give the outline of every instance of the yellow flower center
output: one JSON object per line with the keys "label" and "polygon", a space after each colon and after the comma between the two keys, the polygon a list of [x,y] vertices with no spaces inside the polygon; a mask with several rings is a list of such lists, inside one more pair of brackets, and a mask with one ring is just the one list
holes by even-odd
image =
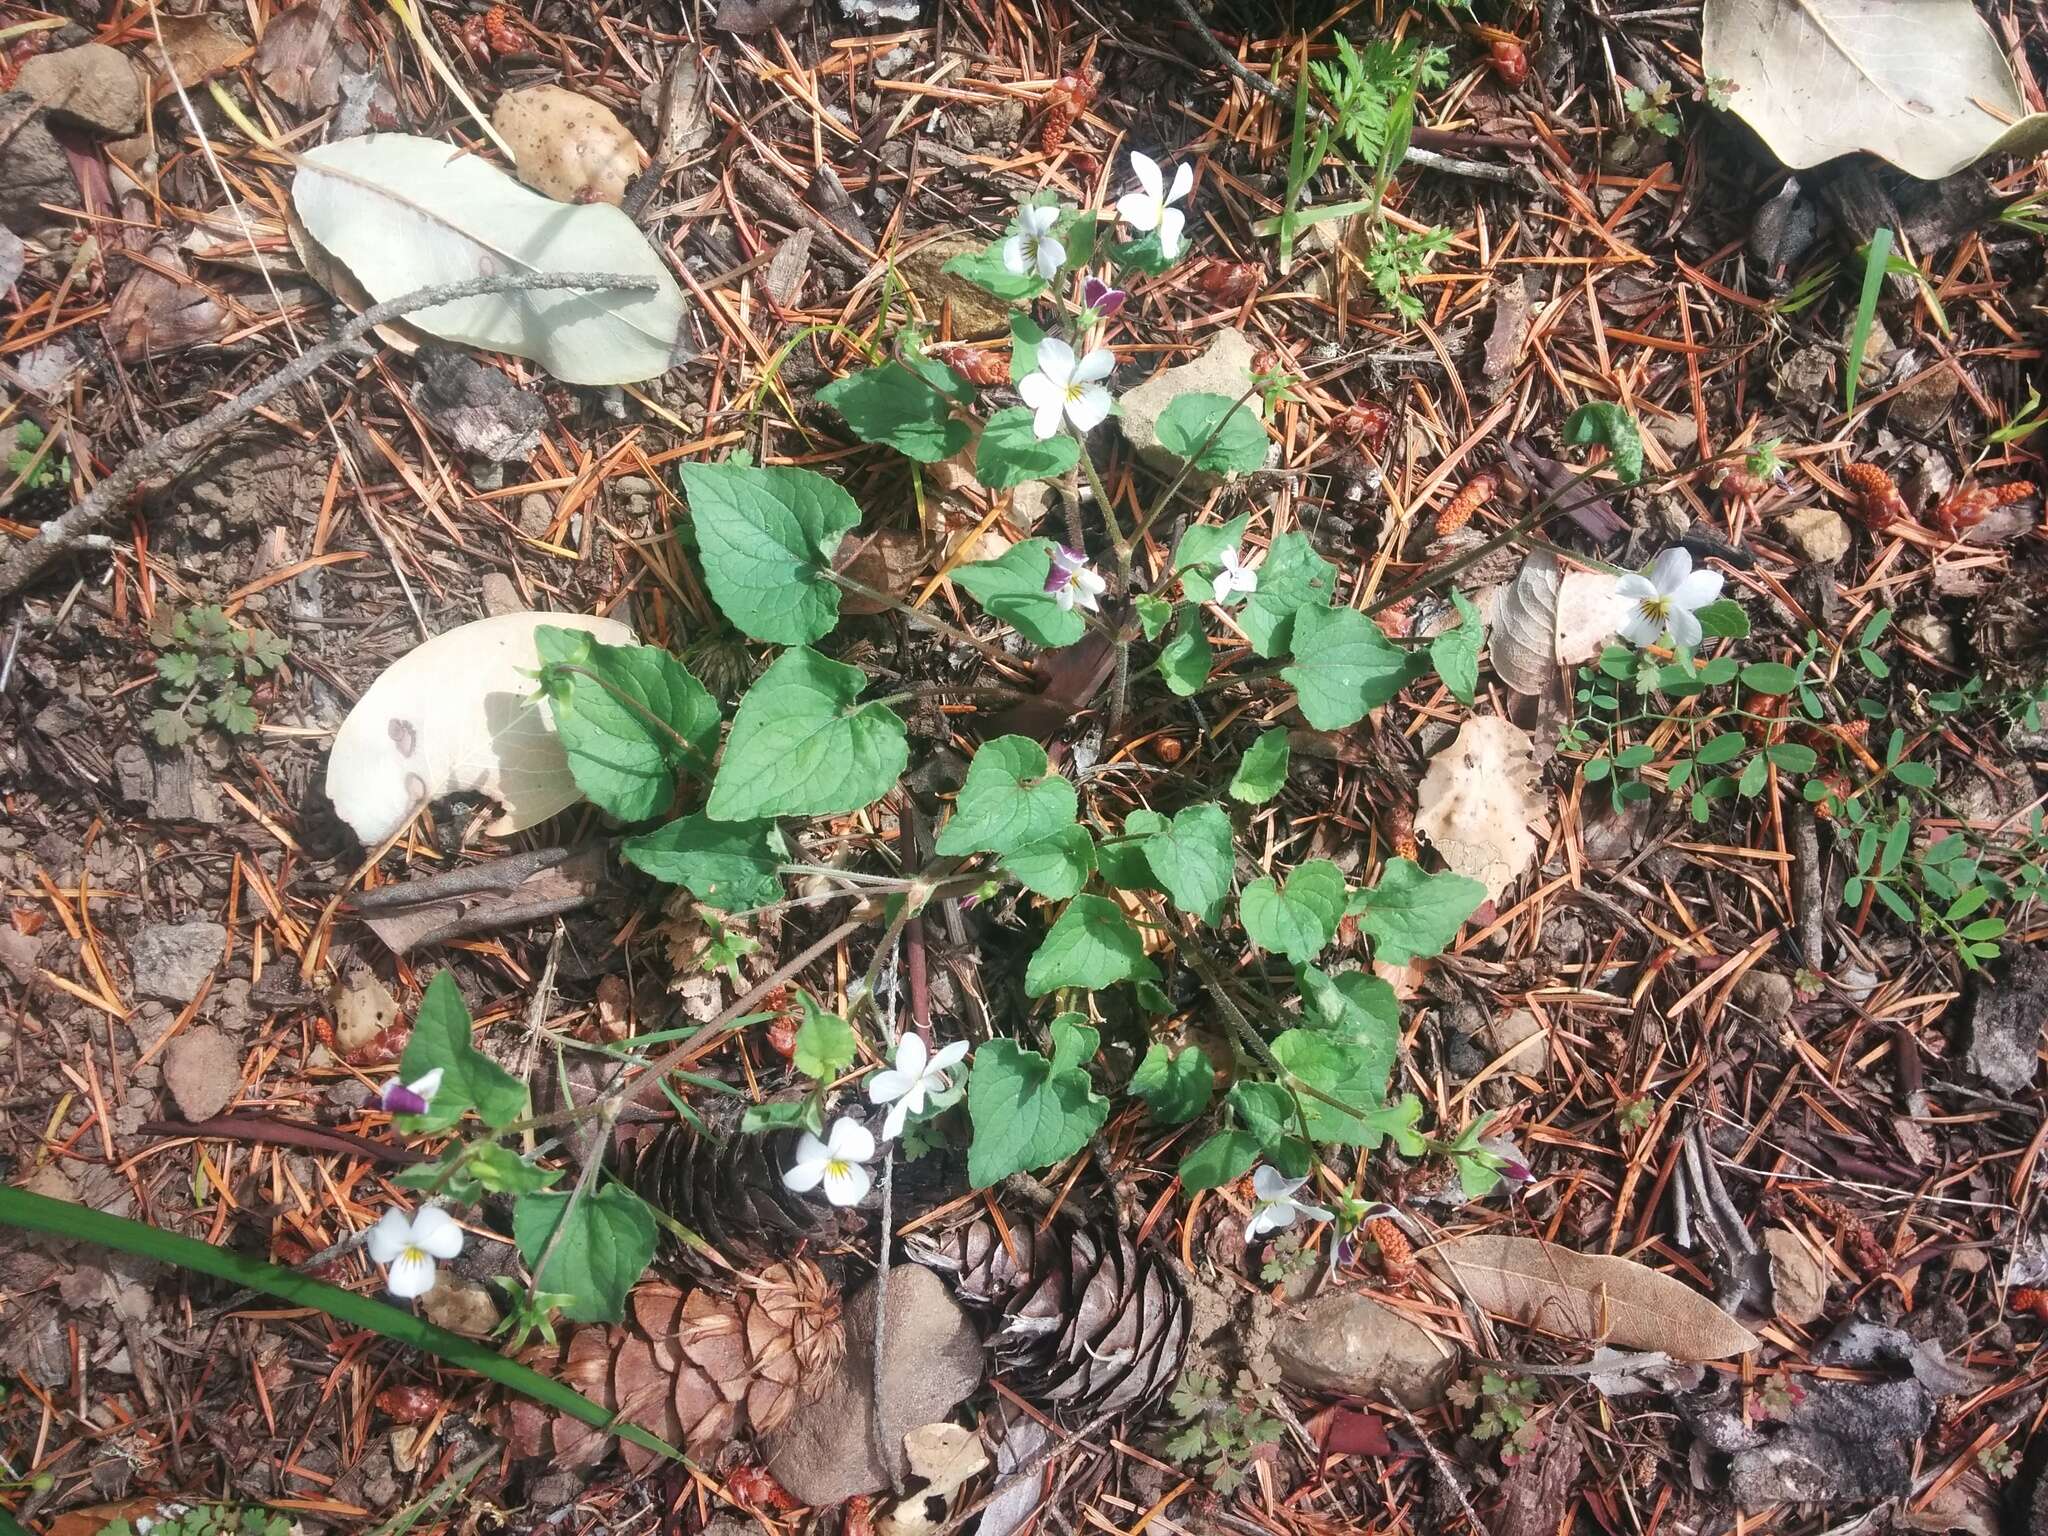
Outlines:
{"label": "yellow flower center", "polygon": [[431,1261],[430,1257],[422,1248],[415,1246],[408,1246],[402,1251],[401,1262],[408,1264],[417,1264]]}
{"label": "yellow flower center", "polygon": [[1660,595],[1639,600],[1639,610],[1643,617],[1654,622],[1662,623],[1668,619],[1672,606],[1670,597]]}
{"label": "yellow flower center", "polygon": [[849,1174],[851,1170],[851,1164],[845,1159],[829,1159],[826,1165],[826,1177],[843,1177]]}

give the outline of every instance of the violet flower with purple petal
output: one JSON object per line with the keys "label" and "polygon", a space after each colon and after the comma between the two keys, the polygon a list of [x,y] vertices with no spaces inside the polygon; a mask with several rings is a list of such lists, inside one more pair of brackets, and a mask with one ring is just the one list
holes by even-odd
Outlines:
{"label": "violet flower with purple petal", "polygon": [[396,1078],[387,1081],[379,1088],[378,1099],[380,1108],[389,1114],[423,1115],[427,1113],[444,1076],[444,1068],[434,1068],[408,1084]]}
{"label": "violet flower with purple petal", "polygon": [[1049,568],[1043,589],[1062,610],[1070,611],[1077,605],[1091,612],[1099,611],[1098,597],[1106,590],[1106,580],[1096,573],[1083,553],[1055,544],[1051,550]]}
{"label": "violet flower with purple petal", "polygon": [[1089,276],[1083,282],[1083,301],[1088,311],[1099,321],[1111,318],[1121,310],[1128,296],[1125,290],[1111,286],[1095,276]]}

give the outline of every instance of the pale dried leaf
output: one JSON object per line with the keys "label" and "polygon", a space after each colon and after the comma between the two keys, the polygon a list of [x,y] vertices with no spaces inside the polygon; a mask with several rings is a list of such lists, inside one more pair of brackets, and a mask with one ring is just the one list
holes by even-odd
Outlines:
{"label": "pale dried leaf", "polygon": [[1562,574],[1553,556],[1541,551],[1531,555],[1513,580],[1499,589],[1495,599],[1488,651],[1494,671],[1511,690],[1522,695],[1542,695],[1555,680],[1556,617]]}
{"label": "pale dried leaf", "polygon": [[1529,866],[1538,844],[1527,828],[1545,816],[1545,804],[1536,794],[1532,741],[1523,731],[1500,717],[1482,716],[1468,720],[1453,743],[1433,759],[1419,789],[1415,831],[1429,840],[1453,872],[1481,881],[1490,901],[1497,898]]}
{"label": "pale dried leaf", "polygon": [[1797,1327],[1811,1324],[1824,1313],[1828,1286],[1828,1273],[1825,1263],[1799,1234],[1789,1228],[1771,1227],[1762,1236],[1769,1258],[1773,1307],[1778,1316]]}
{"label": "pale dried leaf", "polygon": [[1625,615],[1624,601],[1616,591],[1618,577],[1605,572],[1575,571],[1565,575],[1558,589],[1553,632],[1553,655],[1556,665],[1575,666],[1596,657],[1618,630]]}
{"label": "pale dried leaf", "polygon": [[500,97],[492,111],[492,123],[514,152],[519,179],[543,194],[564,202],[620,204],[633,177],[648,164],[648,154],[609,106],[551,83],[511,91]]}
{"label": "pale dried leaf", "polygon": [[154,22],[161,35],[162,49],[148,48],[148,62],[157,69],[156,96],[170,95],[175,86],[189,90],[245,58],[251,48],[227,17],[216,13],[181,16],[160,13]]}
{"label": "pale dried leaf", "polygon": [[1446,1240],[1422,1256],[1438,1274],[1488,1312],[1535,1330],[1586,1344],[1603,1343],[1625,1349],[1659,1350],[1676,1361],[1718,1360],[1756,1348],[1759,1341],[1710,1299],[1673,1277],[1617,1256],[1586,1254],[1523,1236],[1477,1235]]}
{"label": "pale dried leaf", "polygon": [[1970,0],[1708,0],[1703,14],[1703,75],[1732,85],[1731,105],[1786,165],[1797,170],[1861,150],[1877,154],[1916,178],[1939,180],[1996,151],[2028,156],[2048,142],[2048,115],[2029,113],[2005,52]]}
{"label": "pale dried leaf", "polygon": [[977,1430],[948,1422],[939,1422],[910,1430],[903,1439],[911,1474],[927,1480],[926,1496],[947,1497],[991,1463]]}
{"label": "pale dried leaf", "polygon": [[337,812],[368,848],[384,841],[427,802],[458,791],[485,794],[506,808],[487,830],[501,836],[532,826],[580,799],[546,705],[536,702],[533,674],[540,664],[533,631],[544,625],[585,630],[606,644],[633,645],[633,632],[616,620],[590,616],[527,612],[496,616],[465,624],[426,641],[393,664],[366,690],[338,732],[329,759],[325,789]]}

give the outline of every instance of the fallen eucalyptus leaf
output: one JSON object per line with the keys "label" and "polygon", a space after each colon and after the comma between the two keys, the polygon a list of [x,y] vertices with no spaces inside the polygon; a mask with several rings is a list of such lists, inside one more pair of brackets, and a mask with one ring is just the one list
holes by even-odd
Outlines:
{"label": "fallen eucalyptus leaf", "polygon": [[1530,556],[1513,580],[1498,590],[1494,604],[1489,649],[1493,670],[1513,692],[1533,696],[1544,694],[1553,684],[1556,674],[1555,654],[1557,613],[1562,574],[1554,556],[1540,551]]}
{"label": "fallen eucalyptus leaf", "polygon": [[1415,832],[1429,839],[1451,871],[1482,882],[1489,900],[1496,900],[1533,860],[1537,845],[1527,826],[1545,816],[1545,807],[1534,790],[1533,744],[1525,732],[1500,717],[1480,716],[1468,720],[1452,744],[1433,758],[1419,789]]}
{"label": "fallen eucalyptus leaf", "polygon": [[1709,1298],[1673,1277],[1617,1256],[1586,1254],[1524,1236],[1478,1235],[1446,1240],[1422,1255],[1431,1268],[1487,1311],[1527,1327],[1579,1342],[1602,1343],[1626,1349],[1658,1350],[1676,1361],[1718,1360],[1756,1348],[1760,1341]]}
{"label": "fallen eucalyptus leaf", "polygon": [[544,625],[585,630],[605,644],[633,645],[634,634],[618,621],[594,616],[523,612],[476,620],[425,641],[390,666],[365,691],[335,736],[324,787],[337,812],[366,847],[374,847],[396,832],[420,807],[446,794],[464,791],[488,795],[505,808],[486,830],[501,837],[533,825],[581,799],[546,704],[537,700],[534,674],[541,665],[533,631]]}
{"label": "fallen eucalyptus leaf", "polygon": [[2030,114],[2003,49],[1970,0],[1707,0],[1703,18],[1703,74],[1732,88],[1729,105],[1790,169],[1805,168],[1857,150],[1875,153],[1918,179],[1939,180],[1996,151],[2028,156],[2048,142],[2048,114]]}
{"label": "fallen eucalyptus leaf", "polygon": [[665,263],[628,216],[610,204],[566,205],[542,197],[476,156],[435,140],[404,134],[372,134],[324,145],[303,155],[292,188],[292,205],[311,237],[348,269],[375,302],[433,285],[510,271],[618,273],[652,279],[653,289],[609,291],[552,290],[487,296],[442,304],[412,313],[409,323],[445,340],[530,358],[566,382],[590,385],[628,384],[657,376],[688,350],[683,336],[684,300]]}

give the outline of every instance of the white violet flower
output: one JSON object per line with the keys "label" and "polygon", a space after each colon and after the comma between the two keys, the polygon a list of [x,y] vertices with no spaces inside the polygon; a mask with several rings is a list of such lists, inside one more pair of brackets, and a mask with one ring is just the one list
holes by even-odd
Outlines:
{"label": "white violet flower", "polygon": [[465,1239],[461,1228],[439,1205],[427,1204],[410,1216],[397,1208],[386,1212],[369,1232],[366,1245],[372,1259],[387,1268],[386,1287],[391,1294],[402,1299],[413,1299],[428,1293],[436,1283],[436,1260],[451,1260],[460,1254]]}
{"label": "white violet flower", "polygon": [[1050,281],[1056,277],[1067,259],[1065,248],[1051,233],[1061,214],[1057,206],[1020,207],[1018,215],[1018,233],[1005,240],[1002,249],[1002,258],[1005,268],[1015,274],[1035,273],[1042,280]]}
{"label": "white violet flower", "polygon": [[1704,634],[1695,612],[1719,599],[1725,579],[1718,571],[1693,571],[1691,554],[1682,547],[1673,547],[1657,555],[1646,574],[1628,573],[1617,579],[1616,593],[1627,605],[1627,615],[1619,629],[1620,636],[1638,647],[1653,644],[1668,627],[1674,643],[1684,647],[1697,646]]}
{"label": "white violet flower", "polygon": [[1307,1177],[1288,1179],[1272,1166],[1262,1164],[1254,1171],[1253,1184],[1256,1203],[1246,1230],[1246,1241],[1252,1241],[1265,1233],[1291,1227],[1297,1219],[1304,1216],[1323,1221],[1335,1220],[1334,1211],[1298,1199],[1297,1194],[1308,1182]]}
{"label": "white violet flower", "polygon": [[1107,589],[1106,579],[1096,573],[1084,554],[1057,543],[1049,554],[1049,571],[1043,588],[1063,611],[1071,611],[1077,605],[1091,612],[1099,612],[1099,596]]}
{"label": "white violet flower", "polygon": [[1234,593],[1255,593],[1258,583],[1257,572],[1243,565],[1239,550],[1234,546],[1222,550],[1218,558],[1220,567],[1219,574],[1212,580],[1212,589],[1216,603],[1227,605]]}
{"label": "white violet flower", "polygon": [[380,1109],[392,1114],[423,1115],[427,1113],[444,1076],[444,1068],[433,1068],[408,1084],[394,1076],[380,1087],[378,1097]]}
{"label": "white violet flower", "polygon": [[1087,433],[1108,417],[1113,399],[1102,382],[1114,368],[1115,357],[1108,349],[1097,348],[1078,358],[1068,343],[1054,336],[1038,342],[1036,371],[1026,376],[1017,386],[1024,403],[1034,409],[1034,436],[1046,440],[1058,433],[1063,415],[1079,433]]}
{"label": "white violet flower", "polygon": [[893,1067],[873,1074],[867,1082],[868,1097],[875,1105],[890,1104],[883,1128],[883,1140],[895,1139],[902,1131],[909,1115],[923,1112],[929,1095],[945,1092],[950,1083],[945,1073],[965,1057],[969,1048],[967,1041],[956,1041],[931,1054],[922,1036],[913,1030],[905,1033],[897,1044]]}
{"label": "white violet flower", "polygon": [[1182,210],[1170,206],[1186,197],[1192,187],[1193,175],[1191,167],[1184,162],[1176,168],[1171,189],[1166,190],[1161,167],[1148,156],[1134,151],[1130,157],[1132,170],[1140,185],[1141,191],[1128,194],[1119,200],[1116,211],[1121,219],[1143,233],[1158,229],[1162,256],[1172,260],[1179,251],[1185,216]]}
{"label": "white violet flower", "polygon": [[783,1176],[784,1186],[794,1192],[805,1193],[822,1185],[827,1200],[835,1206],[853,1206],[866,1195],[872,1179],[862,1165],[875,1155],[875,1138],[862,1124],[842,1116],[832,1126],[826,1141],[807,1131],[798,1142],[794,1164]]}

